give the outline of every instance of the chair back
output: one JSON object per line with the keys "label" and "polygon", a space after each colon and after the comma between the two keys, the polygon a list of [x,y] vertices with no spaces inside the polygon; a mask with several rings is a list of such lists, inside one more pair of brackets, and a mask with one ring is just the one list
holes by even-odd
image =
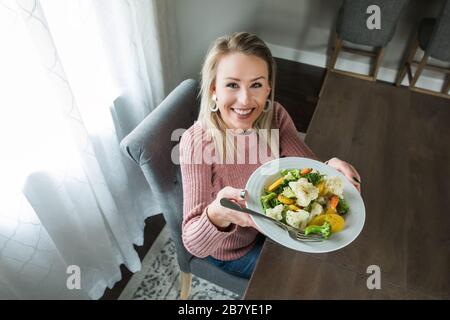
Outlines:
{"label": "chair back", "polygon": [[428,55],[439,60],[450,62],[450,0],[446,0],[444,4],[439,16],[437,18],[430,41],[426,49],[425,50]]}
{"label": "chair back", "polygon": [[[395,32],[397,22],[402,11],[408,0],[344,0],[340,9],[336,29],[337,33],[341,39],[357,44],[376,47],[385,47],[392,38]],[[381,28],[372,30],[367,28],[367,20],[370,16],[367,12],[367,8],[371,5],[376,5],[380,7],[380,12]]]}
{"label": "chair back", "polygon": [[123,152],[140,166],[151,189],[160,205],[163,214],[170,231],[176,247],[178,262],[182,271],[190,273],[189,261],[193,257],[185,248],[182,241],[183,197],[182,182],[179,161],[178,143],[184,130],[190,127],[197,118],[199,108],[198,93],[198,82],[190,79],[184,81],[169,94],[160,105],[147,116],[138,126],[121,141],[120,145]]}

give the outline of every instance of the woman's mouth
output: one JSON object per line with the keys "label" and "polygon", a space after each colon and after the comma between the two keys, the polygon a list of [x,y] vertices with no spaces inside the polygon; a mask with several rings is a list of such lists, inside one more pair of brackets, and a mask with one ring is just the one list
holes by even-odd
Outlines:
{"label": "woman's mouth", "polygon": [[236,114],[239,119],[245,119],[251,116],[252,112],[256,109],[254,108],[231,108],[232,111]]}

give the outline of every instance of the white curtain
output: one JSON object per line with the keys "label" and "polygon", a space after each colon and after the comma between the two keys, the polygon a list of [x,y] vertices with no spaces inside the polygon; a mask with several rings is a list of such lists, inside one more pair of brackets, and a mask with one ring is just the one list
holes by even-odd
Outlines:
{"label": "white curtain", "polygon": [[[96,299],[102,296],[106,287],[112,287],[121,277],[119,265],[123,263],[134,273],[142,266],[133,245],[141,245],[143,240],[144,219],[161,211],[139,168],[121,154],[119,143],[163,98],[175,83],[176,63],[167,51],[173,52],[174,48],[168,39],[160,36],[170,32],[166,6],[162,1],[116,0],[0,0],[0,137],[2,152],[0,159],[0,299]],[[81,288],[66,285],[76,275],[68,266],[78,266]]]}

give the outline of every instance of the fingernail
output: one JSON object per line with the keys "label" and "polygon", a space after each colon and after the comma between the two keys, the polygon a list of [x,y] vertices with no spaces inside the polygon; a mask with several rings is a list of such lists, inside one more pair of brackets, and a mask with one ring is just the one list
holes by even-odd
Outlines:
{"label": "fingernail", "polygon": [[359,180],[355,177],[353,175],[353,180],[360,184],[361,183],[360,180]]}

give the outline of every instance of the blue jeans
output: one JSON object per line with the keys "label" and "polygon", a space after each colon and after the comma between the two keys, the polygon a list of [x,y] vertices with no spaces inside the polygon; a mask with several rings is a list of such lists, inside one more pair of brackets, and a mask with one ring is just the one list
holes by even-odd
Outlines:
{"label": "blue jeans", "polygon": [[251,275],[253,271],[262,248],[265,238],[265,236],[261,234],[258,234],[255,244],[249,252],[243,256],[235,260],[231,260],[227,261],[218,260],[210,256],[207,257],[207,261],[215,265],[226,272],[242,278],[250,279]]}

